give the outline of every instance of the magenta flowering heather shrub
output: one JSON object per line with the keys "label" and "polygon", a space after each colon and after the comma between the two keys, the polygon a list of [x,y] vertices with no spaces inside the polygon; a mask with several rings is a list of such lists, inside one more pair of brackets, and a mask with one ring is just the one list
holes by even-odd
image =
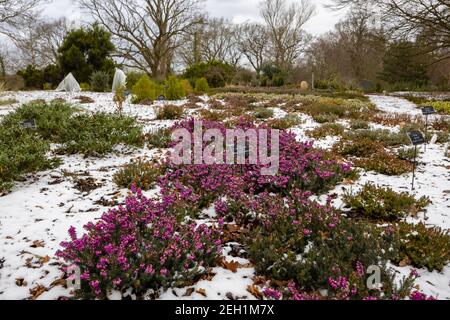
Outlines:
{"label": "magenta flowering heather shrub", "polygon": [[[209,206],[224,194],[258,194],[264,192],[273,192],[288,195],[292,189],[296,189],[318,193],[323,193],[342,181],[345,174],[351,170],[349,165],[331,160],[327,160],[321,151],[313,148],[313,143],[301,143],[296,141],[295,135],[286,131],[280,131],[279,151],[280,155],[278,173],[273,176],[265,176],[261,174],[262,164],[249,164],[247,158],[247,164],[231,165],[226,164],[206,165],[174,165],[168,160],[168,170],[166,176],[160,179],[160,185],[163,195],[169,195],[175,193],[188,192],[190,196],[198,196],[198,202],[200,209]],[[227,129],[223,123],[210,121],[202,121],[203,130],[210,129],[217,129],[225,136]],[[234,128],[243,130],[252,129],[262,129],[273,130],[262,125],[258,126],[242,118]],[[193,142],[194,118],[176,124],[173,129],[183,128],[191,132]],[[203,146],[208,144],[204,141]]]}
{"label": "magenta flowering heather shrub", "polygon": [[205,225],[185,224],[177,222],[176,216],[170,213],[171,207],[177,204],[169,199],[162,202],[155,202],[144,197],[139,190],[134,190],[134,194],[126,199],[126,204],[104,214],[96,224],[90,223],[83,228],[88,232],[78,239],[73,227],[69,230],[71,241],[62,243],[63,250],[57,252],[57,256],[62,258],[68,263],[79,267],[81,271],[82,289],[77,292],[77,296],[83,298],[105,298],[110,290],[125,290],[131,288],[138,296],[143,294],[150,289],[156,290],[180,285],[200,275],[205,269],[214,265],[221,251],[221,244],[218,238],[218,231],[210,228]]}
{"label": "magenta flowering heather shrub", "polygon": [[406,277],[397,285],[392,285],[393,281],[392,275],[387,284],[386,280],[379,289],[367,289],[366,277],[362,263],[357,262],[356,268],[348,277],[339,275],[340,271],[337,267],[334,270],[335,275],[328,278],[328,285],[324,287],[325,291],[310,291],[300,290],[298,285],[294,281],[289,281],[286,287],[281,287],[273,288],[269,287],[264,289],[263,293],[266,298],[270,300],[361,300],[365,301],[380,300],[435,300],[435,298],[413,289],[414,283],[417,278],[417,274],[413,273]]}

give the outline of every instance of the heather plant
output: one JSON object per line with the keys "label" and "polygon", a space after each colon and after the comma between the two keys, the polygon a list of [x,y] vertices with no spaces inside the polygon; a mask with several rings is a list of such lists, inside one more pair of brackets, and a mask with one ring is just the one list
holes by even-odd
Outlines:
{"label": "heather plant", "polygon": [[381,144],[372,140],[366,139],[356,140],[352,140],[342,139],[333,146],[333,151],[338,154],[344,156],[365,157],[369,157],[375,153],[382,151],[384,151],[384,146]]}
{"label": "heather plant", "polygon": [[306,135],[313,138],[318,139],[326,138],[328,136],[338,136],[342,135],[345,131],[345,127],[343,125],[335,123],[327,123],[325,124],[312,130],[306,132]]}
{"label": "heather plant", "polygon": [[46,103],[45,101],[37,101],[22,105],[13,112],[5,116],[2,122],[2,126],[8,127],[15,126],[19,126],[20,121],[31,120],[35,119],[36,125],[36,131],[43,139],[52,141],[53,142],[58,142],[59,138],[69,125],[72,115],[77,111],[74,107],[67,103],[58,101],[50,103]]}
{"label": "heather plant", "polygon": [[157,148],[168,148],[172,142],[172,140],[171,136],[172,130],[169,128],[158,128],[160,129],[155,129],[151,131],[145,135],[145,139],[147,142],[149,146]]}
{"label": "heather plant", "polygon": [[207,109],[203,109],[200,111],[200,115],[202,119],[210,121],[222,121],[226,119],[227,118],[227,114],[225,112],[221,111],[212,111]]}
{"label": "heather plant", "polygon": [[389,188],[376,187],[374,184],[369,183],[364,185],[358,193],[354,194],[348,192],[344,194],[343,201],[347,207],[351,208],[352,213],[362,217],[378,221],[394,221],[402,219],[410,215],[415,215],[419,212],[424,210],[431,202],[428,197],[422,197],[418,199],[406,192],[398,193]]}
{"label": "heather plant", "polygon": [[409,143],[408,137],[403,131],[399,133],[394,133],[388,130],[379,129],[377,130],[365,130],[349,131],[344,134],[343,138],[349,140],[355,141],[363,139],[366,139],[381,143],[386,147],[395,147],[407,144]]}
{"label": "heather plant", "polygon": [[369,129],[370,127],[369,123],[367,121],[360,119],[352,119],[350,122],[350,128],[353,130]]}
{"label": "heather plant", "polygon": [[107,72],[99,71],[95,71],[97,72],[93,72],[90,78],[90,89],[95,92],[104,92],[108,91],[109,87],[110,80],[110,76]]}
{"label": "heather plant", "polygon": [[115,146],[122,144],[134,147],[142,146],[143,142],[142,128],[137,124],[134,118],[104,113],[97,113],[92,115],[82,114],[72,117],[69,124],[61,133],[57,141],[62,144],[58,151],[70,154],[80,153],[86,156],[99,156],[104,155],[113,151]]}
{"label": "heather plant", "polygon": [[78,239],[76,231],[73,227],[69,230],[71,241],[61,243],[63,250],[57,252],[57,256],[64,259],[69,266],[78,266],[81,271],[81,289],[76,291],[77,297],[85,299],[106,299],[112,291],[124,292],[129,289],[140,298],[151,290],[157,297],[158,290],[173,287],[182,286],[203,274],[210,267],[214,266],[221,251],[221,244],[216,231],[204,225],[178,223],[175,216],[170,213],[171,207],[177,204],[167,199],[162,202],[155,202],[144,197],[140,190],[132,189],[133,195],[127,198],[125,205],[111,210],[103,215],[97,223],[90,223],[85,226],[86,233]]}
{"label": "heather plant", "polygon": [[186,96],[187,96],[191,95],[194,91],[189,81],[185,79],[181,79],[180,82],[182,87],[184,91]]}
{"label": "heather plant", "polygon": [[396,228],[396,232],[401,240],[399,254],[393,261],[400,264],[404,263],[412,265],[419,268],[425,267],[431,272],[435,270],[441,272],[446,265],[450,262],[450,236],[448,230],[443,230],[438,227],[427,227],[423,222],[416,225],[404,223],[400,223]]}
{"label": "heather plant", "polygon": [[334,114],[318,114],[313,116],[313,120],[321,124],[328,123],[332,123],[338,120],[339,120],[339,116],[338,116]]}
{"label": "heather plant", "polygon": [[167,104],[157,109],[157,119],[160,120],[178,120],[183,116],[184,112],[184,108],[181,106],[179,106]]}
{"label": "heather plant", "polygon": [[420,152],[420,150],[415,150],[415,148],[411,147],[413,148],[401,148],[397,150],[397,155],[399,159],[412,161],[413,160],[415,156],[419,156]]}
{"label": "heather plant", "polygon": [[254,117],[257,119],[265,119],[272,118],[274,115],[274,111],[271,109],[260,107],[261,108],[257,108],[253,113]]}
{"label": "heather plant", "polygon": [[164,171],[164,167],[156,161],[145,161],[141,159],[137,159],[124,166],[118,171],[113,175],[113,181],[117,186],[129,189],[133,185],[142,190],[146,191],[152,189],[156,186],[157,180],[159,176],[163,175]]}
{"label": "heather plant", "polygon": [[[285,281],[294,280],[296,284],[300,285],[302,290],[311,291],[319,290],[327,287],[329,277],[334,270],[338,270],[347,277],[351,276],[355,264],[359,262],[366,266],[372,265],[383,266],[395,253],[398,246],[392,234],[380,227],[361,221],[344,218],[328,204],[324,206],[308,200],[307,195],[296,192],[289,199],[285,200],[288,204],[281,211],[277,201],[273,207],[269,201],[264,202],[269,205],[267,212],[277,211],[275,215],[269,213],[249,237],[249,257],[255,264],[255,269],[258,274],[266,276],[276,281]],[[385,273],[388,270],[381,268]]]}
{"label": "heather plant", "polygon": [[24,174],[31,173],[48,169],[55,167],[59,164],[59,160],[50,158],[47,155],[50,150],[50,146],[48,142],[43,139],[39,134],[30,129],[21,129],[18,124],[14,125],[5,125],[3,120],[0,124],[0,194],[7,192],[12,188],[14,181]]}
{"label": "heather plant", "polygon": [[297,115],[293,114],[289,114],[285,116],[285,117],[277,119],[273,119],[269,121],[266,123],[270,128],[275,129],[282,130],[286,130],[295,126],[299,125],[301,122],[300,118]]}
{"label": "heather plant", "polygon": [[414,269],[409,276],[405,277],[397,284],[393,274],[385,271],[388,280],[384,281],[382,289],[368,289],[366,282],[367,278],[365,274],[366,269],[361,262],[357,262],[354,270],[349,277],[340,275],[340,270],[334,270],[333,274],[328,278],[328,287],[325,296],[318,292],[309,292],[299,289],[295,282],[291,281],[285,286],[278,286],[275,288],[268,287],[263,290],[264,296],[270,300],[293,300],[297,301],[314,300],[360,300],[364,301],[375,300],[435,300],[435,298],[424,294],[414,288],[414,284],[418,276]]}
{"label": "heather plant", "polygon": [[364,169],[368,171],[374,171],[381,174],[389,175],[393,176],[397,175],[401,175],[408,172],[411,172],[413,168],[413,164],[409,161],[402,160],[386,151],[383,150],[371,155],[369,158],[357,159],[353,161],[356,166]]}
{"label": "heather plant", "polygon": [[[201,208],[207,206],[214,202],[225,189],[233,193],[240,191],[232,188],[244,189],[245,192],[257,194],[266,191],[280,193],[288,193],[293,189],[298,189],[320,193],[325,192],[343,180],[344,175],[351,170],[348,165],[325,159],[322,152],[313,148],[311,143],[297,143],[295,134],[281,131],[279,141],[279,171],[273,176],[261,176],[262,165],[247,164],[233,165],[224,164],[208,165],[185,165],[181,166],[169,164],[167,173],[163,180],[163,193],[170,194],[174,192],[198,196]],[[226,128],[224,124],[218,122],[202,121],[203,129],[218,129],[225,135]],[[193,133],[194,119],[177,123],[174,128],[183,128]],[[242,117],[235,127],[244,130],[251,128],[260,128],[253,123],[245,121]]]}

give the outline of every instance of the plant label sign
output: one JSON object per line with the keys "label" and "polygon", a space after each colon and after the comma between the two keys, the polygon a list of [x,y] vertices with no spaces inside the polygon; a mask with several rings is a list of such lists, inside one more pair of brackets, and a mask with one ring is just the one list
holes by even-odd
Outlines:
{"label": "plant label sign", "polygon": [[27,120],[20,122],[20,124],[21,128],[26,129],[36,129],[36,123],[34,119],[30,119],[32,120]]}
{"label": "plant label sign", "polygon": [[422,110],[423,115],[428,116],[428,115],[432,115],[436,113],[435,109],[431,106],[425,106],[427,107],[423,107]]}
{"label": "plant label sign", "polygon": [[415,146],[423,144],[427,143],[426,142],[424,135],[419,131],[410,131],[412,132],[408,132],[408,136],[412,144]]}

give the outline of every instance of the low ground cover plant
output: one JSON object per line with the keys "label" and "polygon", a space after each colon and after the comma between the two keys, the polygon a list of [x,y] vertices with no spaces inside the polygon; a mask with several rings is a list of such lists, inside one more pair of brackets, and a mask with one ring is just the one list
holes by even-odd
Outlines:
{"label": "low ground cover plant", "polygon": [[428,101],[424,103],[423,102],[421,106],[432,106],[437,112],[450,115],[450,101]]}
{"label": "low ground cover plant", "polygon": [[260,107],[254,110],[253,114],[256,119],[265,119],[272,118],[274,115],[274,111],[271,109],[269,109],[264,107]]}
{"label": "low ground cover plant", "polygon": [[21,129],[18,125],[10,126],[6,126],[0,121],[0,194],[8,192],[13,186],[14,181],[25,174],[49,169],[55,167],[61,162],[56,158],[49,158],[48,154],[50,151],[50,144],[38,134],[29,129]]}
{"label": "low ground cover plant", "polygon": [[364,169],[367,171],[374,171],[378,173],[393,176],[397,175],[401,175],[408,172],[412,172],[413,165],[410,161],[400,160],[397,156],[390,153],[386,151],[380,151],[367,158],[356,159],[353,161],[356,166]]}
{"label": "low ground cover plant", "polygon": [[161,164],[156,161],[146,161],[141,159],[137,159],[124,166],[118,171],[113,175],[113,181],[116,185],[120,187],[129,189],[133,185],[142,190],[146,191],[154,188],[156,185],[158,177],[162,176],[164,172],[164,168]]}
{"label": "low ground cover plant", "polygon": [[151,147],[160,148],[165,149],[163,148],[168,148],[172,142],[171,133],[172,135],[172,130],[169,128],[158,128],[160,129],[155,129],[145,135],[145,139],[149,146]]}
{"label": "low ground cover plant", "polygon": [[[278,205],[279,201],[273,198],[264,202],[268,207],[264,208],[269,213],[249,237],[249,257],[255,264],[256,272],[271,279],[274,283],[287,284],[296,288],[295,292],[305,294],[304,298],[308,297],[320,299],[362,299],[373,297],[379,299],[400,299],[408,297],[412,288],[412,281],[398,287],[392,272],[383,265],[395,255],[398,249],[398,244],[392,232],[385,228],[380,227],[361,221],[344,218],[329,205],[325,206],[310,202],[304,194],[296,193],[292,198],[285,200],[290,205],[279,211]],[[364,282],[366,278],[365,269],[371,265],[381,266],[383,286],[375,290],[368,289]],[[328,295],[323,296],[318,292],[323,289],[328,289]],[[346,294],[338,289],[350,289]],[[278,214],[269,214],[276,210]],[[356,277],[360,278],[358,285]]]}
{"label": "low ground cover plant", "polygon": [[81,289],[75,292],[77,297],[85,299],[106,299],[112,291],[124,292],[129,289],[139,298],[151,294],[156,298],[160,289],[185,285],[206,272],[207,268],[215,265],[221,251],[221,246],[217,231],[204,225],[197,226],[196,223],[179,223],[171,212],[171,207],[176,204],[170,201],[160,202],[155,202],[144,197],[139,190],[132,188],[134,194],[127,199],[125,206],[113,209],[103,215],[100,221],[96,223],[90,223],[85,226],[86,233],[79,238],[74,227],[69,230],[71,241],[62,243],[63,250],[57,251],[57,256],[64,259],[69,265],[79,267],[81,271]]}
{"label": "low ground cover plant", "polygon": [[178,120],[182,117],[184,113],[184,109],[182,106],[178,106],[169,104],[167,104],[157,109],[157,119],[160,120]]}
{"label": "low ground cover plant", "polygon": [[312,138],[317,139],[322,139],[327,137],[328,136],[338,136],[342,135],[345,131],[345,127],[343,125],[335,123],[327,123],[325,124],[312,130],[307,131],[306,134],[307,135]]}
{"label": "low ground cover plant", "polygon": [[427,268],[430,272],[435,270],[440,272],[450,261],[450,236],[448,230],[443,230],[437,227],[427,227],[423,222],[416,225],[401,223],[394,227],[400,240],[400,244],[399,255],[393,260],[401,265],[411,265],[420,268]]}
{"label": "low ground cover plant", "polygon": [[116,146],[121,144],[136,147],[141,146],[143,142],[142,128],[136,124],[135,118],[125,117],[104,113],[97,113],[92,115],[82,114],[70,118],[68,125],[61,133],[56,142],[62,144],[58,151],[63,153],[72,154],[80,153],[86,156],[101,156],[113,151]]}
{"label": "low ground cover plant", "polygon": [[[50,144],[57,144],[57,153],[71,154],[80,153],[86,156],[99,156],[113,151],[115,146],[122,144],[132,146],[140,146],[143,142],[142,129],[136,123],[135,119],[103,113],[93,114],[76,114],[79,110],[71,105],[60,101],[49,103],[37,101],[22,106],[5,116],[0,123],[1,136],[0,141],[1,148],[0,155],[0,178],[3,190],[10,189],[13,181],[22,175],[51,168],[60,163],[57,159],[50,156]],[[35,120],[36,128],[21,128],[21,122]]]}
{"label": "low ground cover plant", "polygon": [[[195,198],[200,207],[207,207],[215,201],[225,191],[236,194],[241,190],[253,193],[260,193],[265,191],[286,193],[295,188],[321,193],[327,190],[343,180],[345,174],[351,170],[348,165],[331,160],[325,160],[322,152],[313,148],[311,143],[301,143],[297,142],[294,134],[282,131],[280,137],[280,153],[279,172],[274,176],[261,176],[261,165],[246,164],[238,165],[191,165],[175,166],[168,163],[168,172],[162,180],[163,194],[168,195],[176,193]],[[226,128],[224,124],[219,122],[204,121],[202,126],[206,129],[214,128],[219,130],[225,134]],[[176,124],[176,128],[183,127],[193,134],[194,120],[190,119]],[[236,126],[244,130],[250,128],[258,128],[254,123],[242,119]]]}
{"label": "low ground cover plant", "polygon": [[369,183],[364,185],[360,191],[356,193],[346,192],[343,197],[343,201],[347,207],[351,208],[353,214],[376,221],[397,221],[411,215],[415,216],[418,212],[422,211],[431,203],[428,197],[422,197],[418,199],[406,192],[398,193],[389,188],[378,187],[373,184]]}

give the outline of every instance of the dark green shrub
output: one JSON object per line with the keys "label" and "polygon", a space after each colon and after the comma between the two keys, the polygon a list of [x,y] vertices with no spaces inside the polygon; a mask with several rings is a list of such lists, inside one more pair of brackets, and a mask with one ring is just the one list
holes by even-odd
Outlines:
{"label": "dark green shrub", "polygon": [[127,88],[128,90],[132,90],[133,88],[144,75],[144,73],[136,71],[133,71],[126,73],[127,79]]}
{"label": "dark green shrub", "polygon": [[183,78],[190,79],[195,81],[200,78],[205,78],[209,86],[213,88],[223,87],[232,80],[235,72],[235,68],[229,64],[223,62],[217,61],[210,61],[196,64],[188,68],[183,75]]}
{"label": "dark green shrub", "polygon": [[431,203],[428,197],[423,197],[417,200],[414,196],[412,196],[405,192],[398,193],[389,188],[384,188],[378,187],[369,183],[364,185],[361,191],[355,194],[347,192],[343,197],[343,200],[347,207],[351,208],[353,213],[366,218],[378,221],[394,221],[405,218],[410,215],[414,215],[423,210]]}
{"label": "dark green shrub", "polygon": [[77,110],[72,106],[64,102],[56,101],[49,104],[44,101],[38,101],[23,105],[14,112],[5,116],[2,122],[2,126],[11,127],[17,127],[21,121],[30,120],[34,119],[37,127],[36,131],[43,139],[58,143],[60,142],[59,138],[70,124],[70,119]]}
{"label": "dark green shrub", "polygon": [[31,129],[21,129],[18,124],[6,125],[2,122],[0,125],[0,194],[9,190],[12,186],[14,181],[23,174],[37,172],[55,167],[60,162],[56,159],[50,159],[46,156],[50,150],[50,144],[41,137],[38,133]]}
{"label": "dark green shrub", "polygon": [[436,227],[427,228],[423,223],[415,225],[404,223],[400,223],[397,228],[398,235],[401,240],[399,255],[394,262],[399,263],[410,264],[419,268],[425,267],[431,272],[435,270],[440,272],[450,261],[450,237],[449,232]]}
{"label": "dark green shrub", "polygon": [[[249,237],[249,257],[255,264],[256,273],[278,281],[285,281],[294,280],[302,289],[311,290],[317,290],[327,287],[328,280],[334,269],[338,270],[344,275],[348,277],[354,272],[354,266],[358,262],[365,266],[374,265],[382,265],[397,252],[397,245],[394,237],[383,229],[366,222],[340,218],[338,213],[328,207],[324,207],[299,200],[296,204],[289,203],[289,209],[277,210],[277,214],[254,230]],[[272,212],[270,206],[265,212]]]}
{"label": "dark green shrub", "polygon": [[180,119],[183,115],[184,113],[184,109],[182,106],[170,105],[164,105],[157,110],[157,119],[160,120],[176,120]]}
{"label": "dark green shrub", "polygon": [[129,189],[133,183],[137,188],[146,191],[155,188],[158,177],[162,176],[164,172],[164,169],[162,165],[156,162],[145,161],[141,159],[138,159],[126,165],[114,174],[113,181],[117,186]]}
{"label": "dark green shrub", "polygon": [[115,146],[121,144],[133,146],[141,146],[143,142],[142,128],[136,124],[135,118],[126,117],[104,113],[98,113],[91,115],[82,114],[71,118],[69,125],[62,133],[59,139],[62,145],[59,151],[70,154],[82,153],[86,156],[97,156],[104,155],[113,151]]}
{"label": "dark green shrub", "polygon": [[110,76],[108,73],[101,71],[95,71],[97,72],[93,72],[90,78],[90,89],[95,92],[105,92],[110,90]]}

